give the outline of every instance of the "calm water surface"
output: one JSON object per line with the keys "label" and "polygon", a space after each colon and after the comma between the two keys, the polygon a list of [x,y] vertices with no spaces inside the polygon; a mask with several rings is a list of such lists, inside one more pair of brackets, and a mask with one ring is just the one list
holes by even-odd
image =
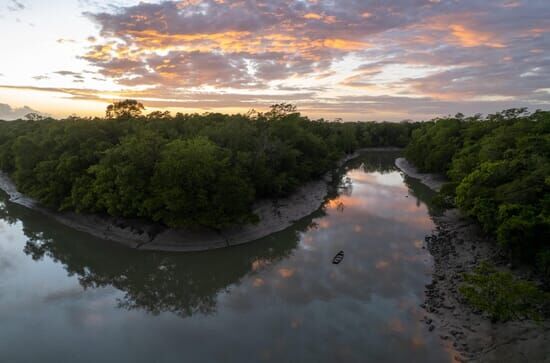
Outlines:
{"label": "calm water surface", "polygon": [[[425,188],[403,177],[393,166],[394,153],[369,153],[349,164],[339,195],[327,203],[324,209],[301,221],[293,228],[248,245],[209,252],[186,254],[139,252],[105,242],[67,228],[38,213],[7,202],[4,194],[0,193],[0,362],[376,362],[451,362],[454,354],[421,322],[424,285],[431,281],[431,258],[423,246],[423,238],[433,227],[426,201],[432,196]],[[332,265],[332,259],[339,250],[346,252],[342,264]]]}

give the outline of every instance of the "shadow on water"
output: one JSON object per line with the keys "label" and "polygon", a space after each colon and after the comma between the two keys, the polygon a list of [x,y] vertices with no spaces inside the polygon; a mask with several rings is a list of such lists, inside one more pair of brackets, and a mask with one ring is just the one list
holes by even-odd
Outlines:
{"label": "shadow on water", "polygon": [[404,181],[407,186],[409,190],[410,195],[416,199],[417,206],[424,204],[428,207],[428,211],[430,216],[434,216],[441,215],[445,210],[434,203],[434,199],[436,195],[434,191],[416,179],[405,176]]}

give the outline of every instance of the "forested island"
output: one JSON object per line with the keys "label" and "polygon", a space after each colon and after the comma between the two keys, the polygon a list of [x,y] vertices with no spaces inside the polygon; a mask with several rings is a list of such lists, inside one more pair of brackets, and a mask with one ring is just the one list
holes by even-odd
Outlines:
{"label": "forested island", "polygon": [[155,112],[142,116],[142,105],[129,99],[109,106],[105,119],[91,119],[71,118],[63,120],[45,119],[24,120],[0,123],[0,169],[11,176],[19,191],[37,200],[45,206],[59,211],[70,210],[85,213],[103,213],[112,216],[142,218],[172,227],[193,226],[219,228],[257,221],[251,208],[255,200],[288,196],[306,182],[317,179],[334,168],[339,159],[359,148],[390,146],[404,147],[409,141],[411,133],[420,124],[398,123],[343,123],[312,120],[300,115],[293,106],[286,104],[275,105],[268,113],[250,113],[246,115],[202,114],[175,114]]}

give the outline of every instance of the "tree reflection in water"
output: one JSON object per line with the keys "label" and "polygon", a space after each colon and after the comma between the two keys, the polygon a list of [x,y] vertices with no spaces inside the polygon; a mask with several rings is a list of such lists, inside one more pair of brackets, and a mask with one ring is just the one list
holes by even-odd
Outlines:
{"label": "tree reflection in water", "polygon": [[[69,276],[76,275],[83,289],[113,286],[124,294],[118,301],[120,308],[130,309],[142,309],[153,314],[169,312],[185,317],[195,314],[210,314],[216,311],[217,298],[220,293],[229,289],[247,275],[254,272],[259,265],[273,264],[290,256],[298,245],[300,233],[314,227],[312,220],[325,214],[321,210],[297,223],[291,228],[257,242],[227,249],[196,253],[175,254],[138,251],[97,239],[64,226],[39,213],[11,203],[0,203],[0,218],[11,224],[21,222],[28,240],[24,248],[25,253],[38,261],[46,256],[63,265]],[[371,153],[347,164],[346,170],[361,169],[367,172],[389,173],[396,170],[393,162],[398,153]],[[412,179],[407,179],[407,185],[415,195],[424,201],[428,201],[432,194]]]}
{"label": "tree reflection in water", "polygon": [[215,312],[217,296],[251,272],[259,262],[266,263],[274,263],[289,256],[297,246],[300,232],[307,230],[313,219],[323,215],[322,210],[299,222],[292,228],[254,243],[220,250],[196,253],[163,253],[139,251],[99,240],[56,223],[50,218],[12,203],[1,203],[0,208],[0,218],[11,224],[21,221],[24,232],[28,239],[23,251],[37,261],[42,259],[46,256],[63,265],[69,276],[76,275],[83,289],[113,286],[125,294],[118,302],[121,308],[132,309],[142,309],[153,314],[171,312],[183,317],[190,316],[197,313],[208,314]]}

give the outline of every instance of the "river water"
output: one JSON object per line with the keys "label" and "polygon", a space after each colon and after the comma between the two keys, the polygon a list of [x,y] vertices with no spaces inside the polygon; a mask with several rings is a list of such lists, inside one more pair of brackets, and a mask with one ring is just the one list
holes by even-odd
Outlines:
{"label": "river water", "polygon": [[[406,178],[392,165],[397,153],[370,152],[348,164],[339,193],[320,210],[289,229],[250,244],[208,252],[185,254],[156,253],[136,251],[94,238],[66,227],[39,213],[8,202],[5,194],[0,191],[0,362],[374,362],[451,362],[454,354],[421,320],[425,314],[419,306],[424,300],[424,285],[431,281],[432,258],[424,248],[423,237],[434,228],[428,206],[431,192],[413,180]],[[331,260],[341,249],[346,256],[337,266]]]}

